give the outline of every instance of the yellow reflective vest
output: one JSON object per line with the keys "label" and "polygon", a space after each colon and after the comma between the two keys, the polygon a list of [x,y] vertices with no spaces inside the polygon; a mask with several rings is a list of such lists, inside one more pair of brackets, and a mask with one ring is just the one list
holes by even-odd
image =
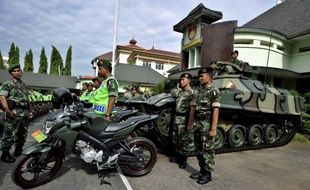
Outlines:
{"label": "yellow reflective vest", "polygon": [[111,79],[116,81],[117,87],[117,89],[119,85],[117,81],[113,76],[109,76],[108,78],[103,81],[101,85],[94,93],[92,97],[91,102],[92,104],[93,102],[94,106],[95,113],[100,114],[105,114],[107,110],[109,99],[109,95],[107,83]]}

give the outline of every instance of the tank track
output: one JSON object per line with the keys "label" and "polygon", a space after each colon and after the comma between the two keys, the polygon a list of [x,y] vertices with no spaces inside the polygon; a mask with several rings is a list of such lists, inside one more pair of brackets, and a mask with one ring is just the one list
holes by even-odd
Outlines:
{"label": "tank track", "polygon": [[[252,122],[255,121],[261,121],[260,124],[267,124],[271,121],[277,125],[275,126],[281,126],[281,124],[283,124],[285,120],[289,120],[291,122],[295,124],[288,132],[285,132],[278,127],[278,130],[280,130],[283,132],[279,138],[275,142],[271,144],[267,144],[264,142],[256,146],[250,145],[246,142],[240,147],[236,148],[232,147],[228,144],[227,139],[223,147],[220,149],[215,150],[216,155],[217,154],[235,152],[251,150],[254,150],[266,148],[271,148],[283,146],[289,143],[293,138],[298,128],[297,126],[299,126],[298,122],[293,122],[297,120],[296,119],[295,117],[286,118],[286,116],[280,116],[276,117],[272,114],[268,113],[259,113],[259,114],[251,112],[239,112],[238,114],[233,110],[226,109],[222,109],[220,114],[227,120],[228,118],[227,116],[235,115],[235,119],[230,121],[233,121],[233,123],[238,123],[238,120],[239,122],[241,118],[247,118],[249,119],[243,121],[245,122],[240,124],[244,126],[247,128],[249,128],[245,126],[249,126],[254,123]],[[263,120],[260,118],[264,118]]]}
{"label": "tank track", "polygon": [[245,151],[250,150],[254,150],[266,148],[271,148],[283,146],[287,144],[291,141],[294,136],[296,132],[296,129],[294,129],[291,131],[292,132],[285,135],[282,135],[275,143],[271,144],[262,144],[255,146],[248,145],[246,144],[242,146],[237,148],[232,148],[228,146],[230,145],[225,144],[223,148],[216,150],[215,151],[216,154],[228,153],[235,152]]}

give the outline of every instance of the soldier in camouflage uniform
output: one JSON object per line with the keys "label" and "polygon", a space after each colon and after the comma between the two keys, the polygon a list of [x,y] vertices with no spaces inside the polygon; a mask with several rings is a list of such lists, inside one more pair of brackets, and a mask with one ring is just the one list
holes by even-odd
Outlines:
{"label": "soldier in camouflage uniform", "polygon": [[4,123],[4,132],[3,137],[1,141],[1,152],[2,150],[1,160],[5,162],[14,162],[15,158],[11,156],[9,152],[11,148],[15,141],[16,148],[14,152],[14,156],[19,156],[22,152],[22,148],[25,142],[27,136],[28,126],[28,107],[29,103],[25,84],[21,81],[22,72],[19,64],[13,64],[7,69],[13,78],[5,82],[2,86],[0,92],[0,99],[2,103],[2,107],[6,115]]}
{"label": "soldier in camouflage uniform", "polygon": [[241,67],[241,66],[243,62],[243,61],[238,59],[238,54],[240,53],[236,50],[232,52],[231,55],[232,61],[231,59],[232,63],[233,63],[240,67]]}
{"label": "soldier in camouflage uniform", "polygon": [[198,73],[201,86],[194,93],[193,98],[191,102],[191,106],[190,117],[188,127],[189,130],[194,128],[194,140],[197,153],[197,157],[199,164],[200,168],[199,172],[191,175],[190,178],[197,179],[197,183],[201,184],[205,184],[211,181],[212,179],[211,173],[214,169],[215,164],[214,159],[214,137],[216,136],[219,111],[220,104],[219,101],[220,95],[219,90],[212,85],[213,71],[214,70],[210,67],[200,69]]}
{"label": "soldier in camouflage uniform", "polygon": [[173,142],[175,146],[177,156],[176,160],[179,164],[179,167],[183,169],[187,166],[187,156],[194,152],[195,147],[194,146],[194,136],[193,131],[188,131],[187,128],[188,121],[190,108],[190,102],[192,98],[193,92],[190,86],[191,81],[192,77],[189,73],[185,73],[180,76],[180,87],[176,92],[175,97],[176,95],[176,105],[174,126],[173,135]]}

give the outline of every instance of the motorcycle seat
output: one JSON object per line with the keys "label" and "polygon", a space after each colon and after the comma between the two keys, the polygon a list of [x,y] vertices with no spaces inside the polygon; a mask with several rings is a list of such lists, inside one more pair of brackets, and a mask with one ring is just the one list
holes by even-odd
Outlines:
{"label": "motorcycle seat", "polygon": [[128,127],[128,126],[133,125],[137,122],[143,120],[150,118],[150,116],[148,115],[139,115],[141,116],[137,116],[131,117],[124,121],[120,123],[111,123],[106,127],[105,132],[113,132],[121,130]]}

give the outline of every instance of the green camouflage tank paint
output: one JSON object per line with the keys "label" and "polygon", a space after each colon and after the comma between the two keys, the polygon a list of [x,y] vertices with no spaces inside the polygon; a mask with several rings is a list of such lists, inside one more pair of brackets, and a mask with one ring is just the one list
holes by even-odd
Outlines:
{"label": "green camouflage tank paint", "polygon": [[[228,62],[218,62],[214,66],[216,73],[213,81],[213,85],[220,90],[221,97],[220,102],[221,106],[216,141],[216,152],[221,153],[275,147],[282,146],[289,143],[300,126],[302,119],[302,113],[304,109],[304,98],[291,94],[288,90],[264,85],[259,80],[253,80],[244,76],[247,70],[247,66],[240,67]],[[158,139],[163,143],[169,143],[170,133],[172,126],[172,121],[174,118],[175,98],[170,94],[160,94],[145,101],[139,101],[127,102],[129,105],[149,114],[158,114],[157,129],[153,132]],[[183,72],[190,72],[197,79],[197,73],[198,69],[182,70],[179,75]]]}

